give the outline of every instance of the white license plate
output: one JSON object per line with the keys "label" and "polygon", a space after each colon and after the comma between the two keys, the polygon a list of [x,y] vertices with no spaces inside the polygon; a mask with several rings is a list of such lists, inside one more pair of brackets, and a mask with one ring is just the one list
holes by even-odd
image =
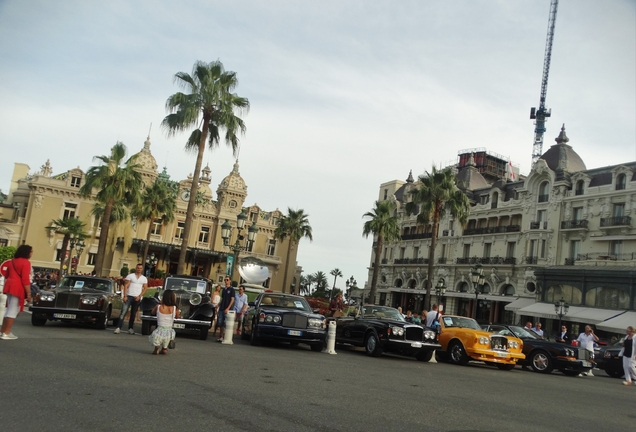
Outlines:
{"label": "white license plate", "polygon": [[496,357],[501,357],[506,358],[508,357],[508,353],[504,352],[496,352]]}
{"label": "white license plate", "polygon": [[420,342],[413,342],[412,344],[411,342],[411,347],[417,348],[421,348],[422,347],[422,343]]}
{"label": "white license plate", "polygon": [[585,367],[590,367],[593,365],[590,362],[586,361],[582,361],[582,366]]}
{"label": "white license plate", "polygon": [[173,326],[173,328],[178,329],[185,329],[185,324],[181,323],[174,323]]}
{"label": "white license plate", "polygon": [[288,335],[293,336],[301,336],[302,334],[302,332],[300,331],[292,330],[288,330]]}
{"label": "white license plate", "polygon": [[76,315],[74,314],[68,314],[56,313],[52,316],[54,316],[54,318],[63,319],[76,319]]}

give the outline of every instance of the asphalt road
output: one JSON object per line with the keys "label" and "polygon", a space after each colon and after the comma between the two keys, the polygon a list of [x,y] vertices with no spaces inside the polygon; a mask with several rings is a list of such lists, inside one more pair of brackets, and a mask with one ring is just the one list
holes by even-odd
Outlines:
{"label": "asphalt road", "polygon": [[166,355],[153,355],[146,336],[125,334],[115,335],[112,327],[105,331],[60,323],[49,323],[44,327],[31,327],[29,313],[18,316],[13,332],[20,338],[14,341],[0,340],[0,431],[181,431],[204,430],[231,431],[535,431],[633,431],[636,420],[636,387],[627,387],[598,370],[595,377],[570,378],[556,373],[547,376],[521,370],[505,371],[479,364],[462,367],[445,364],[422,363],[413,359],[394,356],[371,358],[358,349],[341,347],[336,355],[311,352],[307,346],[269,346],[253,347],[237,338],[232,346],[185,336],[177,337],[177,347]]}

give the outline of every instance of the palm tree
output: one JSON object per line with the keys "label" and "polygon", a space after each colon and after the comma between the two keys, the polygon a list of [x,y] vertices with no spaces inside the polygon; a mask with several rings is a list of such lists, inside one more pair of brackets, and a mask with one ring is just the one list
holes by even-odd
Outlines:
{"label": "palm tree", "polygon": [[149,243],[155,220],[160,219],[164,226],[174,220],[174,213],[176,209],[176,199],[178,191],[178,185],[174,182],[158,177],[152,185],[146,187],[142,195],[140,207],[134,209],[133,213],[136,217],[138,223],[142,222],[149,221],[149,226],[146,235],[146,240],[141,257],[141,263],[145,263],[149,247]]}
{"label": "palm tree", "polygon": [[186,151],[196,152],[197,154],[187,210],[177,271],[180,275],[184,272],[188,242],[195,208],[201,168],[206,141],[211,149],[219,145],[221,130],[225,131],[224,139],[227,145],[231,146],[235,155],[239,144],[238,134],[244,134],[246,129],[243,121],[234,111],[245,112],[249,111],[249,101],[231,92],[239,85],[235,72],[225,71],[220,60],[209,63],[198,61],[194,64],[192,74],[178,71],[173,80],[190,93],[177,92],[168,98],[165,105],[169,113],[162,122],[163,127],[169,137],[193,128],[186,142]]}
{"label": "palm tree", "polygon": [[299,295],[305,295],[309,294],[310,287],[309,284],[308,279],[306,276],[302,275],[300,276],[299,287]]}
{"label": "palm tree", "polygon": [[326,276],[324,272],[320,271],[318,271],[314,274],[314,278],[316,285],[316,291],[323,293],[326,291],[326,288],[328,284],[328,281]]}
{"label": "palm tree", "polygon": [[[95,262],[95,274],[100,277],[102,273],[112,211],[116,203],[126,206],[134,204],[139,198],[139,192],[143,186],[142,176],[139,171],[140,165],[136,164],[137,155],[132,156],[123,163],[127,150],[123,143],[118,142],[112,147],[110,156],[96,156],[93,160],[101,161],[101,165],[90,167],[85,176],[85,183],[80,189],[80,197],[92,197],[99,203],[103,205],[103,213],[100,228],[100,235]],[[93,197],[94,190],[98,191]]]}
{"label": "palm tree", "polygon": [[67,217],[69,218],[53,220],[47,229],[51,229],[63,235],[63,237],[60,254],[60,262],[59,277],[61,277],[63,273],[63,269],[66,259],[67,248],[71,237],[82,239],[88,237],[84,231],[85,223],[78,218],[72,217]]}
{"label": "palm tree", "polygon": [[330,301],[332,297],[335,290],[336,281],[337,277],[342,277],[343,275],[341,271],[337,268],[334,268],[330,273],[330,275],[334,276],[334,281],[332,289],[330,293]]}
{"label": "palm tree", "polygon": [[313,284],[314,282],[315,284],[315,278],[313,274],[309,274],[306,278],[307,286],[306,290],[308,295],[311,295],[311,288]]}
{"label": "palm tree", "polygon": [[289,270],[289,262],[292,248],[296,247],[303,237],[307,238],[311,241],[313,240],[311,227],[308,220],[308,215],[304,213],[304,209],[294,210],[288,207],[288,214],[283,216],[279,219],[277,227],[274,233],[274,237],[282,241],[289,237],[289,243],[287,251],[285,269],[282,290],[285,294],[287,287],[287,278]]}
{"label": "palm tree", "polygon": [[435,254],[440,219],[444,217],[447,210],[459,222],[462,227],[466,225],[470,209],[470,203],[467,197],[458,187],[456,178],[450,168],[439,170],[434,165],[431,171],[419,176],[420,186],[410,192],[412,199],[406,206],[406,211],[412,213],[418,212],[417,223],[423,225],[432,224],[432,234],[428,260],[428,273],[424,307],[430,311],[430,304]]}
{"label": "palm tree", "polygon": [[365,222],[363,226],[363,235],[367,238],[371,233],[376,237],[375,247],[375,255],[373,269],[373,273],[369,298],[371,302],[374,302],[375,296],[377,289],[377,282],[379,270],[380,259],[382,248],[384,242],[392,242],[400,240],[400,231],[396,214],[395,216],[396,205],[390,201],[376,201],[375,206],[371,212],[367,212],[362,216],[370,219]]}

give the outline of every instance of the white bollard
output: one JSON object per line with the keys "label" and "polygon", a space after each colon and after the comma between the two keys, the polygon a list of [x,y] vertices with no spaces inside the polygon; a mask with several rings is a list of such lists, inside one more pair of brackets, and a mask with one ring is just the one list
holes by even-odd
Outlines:
{"label": "white bollard", "polygon": [[428,361],[431,363],[437,363],[436,358],[435,351],[433,351],[431,359]]}
{"label": "white bollard", "polygon": [[6,312],[6,309],[7,295],[0,293],[0,322],[1,324],[3,320]]}
{"label": "white bollard", "polygon": [[335,350],[336,334],[336,322],[332,320],[332,321],[329,322],[327,338],[327,344],[326,349],[322,352],[326,353],[331,354],[337,354]]}
{"label": "white bollard", "polygon": [[228,344],[233,345],[232,337],[233,338],[234,331],[235,317],[236,315],[234,311],[229,311],[226,315],[225,325],[226,324],[223,341],[222,344]]}

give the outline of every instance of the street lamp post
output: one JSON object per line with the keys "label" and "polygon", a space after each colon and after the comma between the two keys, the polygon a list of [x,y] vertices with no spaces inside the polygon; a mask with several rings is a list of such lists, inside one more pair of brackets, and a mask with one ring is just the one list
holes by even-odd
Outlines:
{"label": "street lamp post", "polygon": [[[346,287],[347,291],[347,296],[349,301],[351,298],[351,290],[356,289],[357,289],[357,283],[353,276],[352,276],[347,280],[345,282]],[[361,304],[362,302],[362,296],[361,298]]]}
{"label": "street lamp post", "polygon": [[555,313],[558,315],[559,319],[559,324],[557,334],[560,330],[561,332],[562,319],[568,312],[569,308],[569,304],[565,302],[563,298],[562,297],[559,301],[554,304],[555,308]]}
{"label": "street lamp post", "polygon": [[473,310],[473,318],[475,319],[477,318],[478,296],[481,292],[483,286],[485,282],[485,279],[483,273],[483,269],[482,265],[478,263],[471,270],[471,279],[473,286],[475,294],[475,298]]}
{"label": "street lamp post", "polygon": [[154,252],[152,253],[146,257],[146,264],[148,267],[148,271],[147,276],[151,275],[152,268],[153,268],[157,265],[158,261],[158,257],[156,256]]}
{"label": "street lamp post", "polygon": [[249,250],[255,240],[258,229],[255,222],[248,228],[248,243],[244,246],[241,245],[241,240],[245,239],[241,233],[245,225],[247,218],[248,218],[243,209],[237,217],[237,234],[235,243],[231,246],[230,241],[232,234],[232,226],[226,218],[225,222],[221,225],[221,235],[225,246],[229,247],[233,254],[233,259],[232,270],[230,275],[233,279],[234,269],[236,266],[240,252],[242,251]]}
{"label": "street lamp post", "polygon": [[75,272],[77,275],[77,269],[79,268],[80,258],[86,245],[84,241],[81,237],[77,242],[75,248],[77,252],[77,266]]}
{"label": "street lamp post", "polygon": [[69,252],[68,267],[67,267],[69,275],[73,275],[73,249],[81,250],[78,254],[76,265],[79,265],[79,256],[83,250],[85,246],[84,241],[82,237],[71,234],[69,242],[70,247]]}
{"label": "street lamp post", "polygon": [[437,296],[439,305],[442,305],[441,310],[445,312],[444,297],[446,290],[445,279],[441,277],[435,287],[436,296]]}

